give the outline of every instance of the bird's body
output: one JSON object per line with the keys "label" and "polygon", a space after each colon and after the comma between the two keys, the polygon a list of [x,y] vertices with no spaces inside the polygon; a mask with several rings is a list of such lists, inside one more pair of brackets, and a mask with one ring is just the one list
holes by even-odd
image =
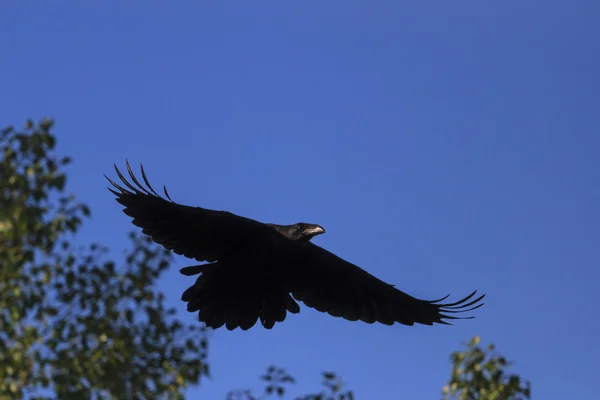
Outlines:
{"label": "bird's body", "polygon": [[297,301],[322,312],[352,321],[377,322],[389,325],[399,323],[410,326],[416,323],[430,325],[435,323],[448,324],[443,319],[463,319],[449,314],[470,311],[483,305],[480,301],[484,296],[471,300],[475,292],[460,301],[450,304],[439,304],[443,299],[431,301],[417,299],[380,280],[359,267],[312,243],[311,238],[326,231],[319,225],[304,223],[289,225],[268,224],[227,212],[182,205],[173,202],[165,190],[166,200],[158,195],[151,187],[142,168],[142,176],[146,187],[140,184],[127,163],[127,169],[133,185],[115,168],[125,188],[108,179],[118,191],[109,188],[117,197],[117,201],[125,206],[124,213],[133,218],[133,223],[156,242],[180,255],[206,263],[181,269],[184,275],[199,275],[195,284],[186,290],[181,297],[190,312],[199,312],[199,320],[214,329],[224,325],[231,330],[239,327],[244,330],[254,326],[259,318],[264,327],[269,329],[286,318],[287,312],[296,313],[300,311]]}

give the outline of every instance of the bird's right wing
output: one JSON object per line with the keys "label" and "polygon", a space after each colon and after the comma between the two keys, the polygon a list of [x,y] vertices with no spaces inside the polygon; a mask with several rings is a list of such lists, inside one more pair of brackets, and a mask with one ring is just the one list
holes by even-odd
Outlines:
{"label": "bird's right wing", "polygon": [[472,299],[476,292],[454,303],[440,304],[445,298],[431,301],[415,298],[370,274],[361,268],[312,243],[304,243],[302,250],[298,249],[290,261],[295,264],[291,290],[293,297],[308,306],[322,312],[352,321],[361,320],[368,323],[376,322],[391,325],[396,322],[410,326],[416,323],[430,325],[435,323],[448,324],[444,319],[464,319],[473,317],[460,317],[449,315],[473,310],[483,305],[480,301],[485,295]]}
{"label": "bird's right wing", "polygon": [[125,207],[124,213],[133,218],[133,224],[142,228],[143,233],[150,236],[153,241],[178,254],[201,261],[215,261],[228,254],[235,252],[237,256],[243,256],[243,251],[252,251],[252,244],[260,238],[265,239],[280,235],[267,225],[251,219],[235,215],[229,212],[212,210],[199,207],[193,207],[177,204],[171,200],[165,187],[165,199],[156,193],[149,183],[142,166],[141,171],[145,186],[137,180],[127,162],[127,171],[133,183],[128,182],[115,165],[116,171],[124,187],[107,178],[116,189],[108,189],[117,196],[117,201]]}

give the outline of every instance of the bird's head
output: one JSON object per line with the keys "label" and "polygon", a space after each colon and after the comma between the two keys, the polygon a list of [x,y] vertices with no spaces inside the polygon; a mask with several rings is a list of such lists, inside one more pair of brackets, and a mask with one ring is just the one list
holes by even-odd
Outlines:
{"label": "bird's head", "polygon": [[309,241],[315,236],[325,233],[325,229],[319,225],[315,224],[303,223],[302,222],[291,225],[277,225],[271,224],[275,229],[288,238],[292,240],[305,241]]}
{"label": "bird's head", "polygon": [[301,223],[297,223],[295,226],[299,236],[297,239],[305,240],[307,241],[311,240],[315,236],[325,233],[325,229],[319,225],[315,224]]}

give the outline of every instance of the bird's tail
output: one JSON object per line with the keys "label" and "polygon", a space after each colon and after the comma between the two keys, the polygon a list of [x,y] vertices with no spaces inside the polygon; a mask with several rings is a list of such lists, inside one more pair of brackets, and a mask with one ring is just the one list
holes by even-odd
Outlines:
{"label": "bird's tail", "polygon": [[233,330],[239,327],[243,330],[247,330],[256,324],[258,318],[266,329],[271,329],[275,323],[284,321],[287,312],[298,313],[301,309],[288,292],[282,290],[279,285],[267,284],[265,280],[250,275],[250,270],[240,270],[232,271],[218,262],[181,268],[180,272],[184,275],[188,276],[200,274],[195,284],[187,289],[180,298],[187,303],[188,312],[199,312],[199,320],[214,329],[225,325],[228,330]]}

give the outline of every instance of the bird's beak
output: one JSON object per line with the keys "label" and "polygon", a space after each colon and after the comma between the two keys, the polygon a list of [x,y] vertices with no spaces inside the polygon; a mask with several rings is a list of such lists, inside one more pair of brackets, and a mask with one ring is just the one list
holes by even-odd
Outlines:
{"label": "bird's beak", "polygon": [[305,230],[305,234],[311,235],[315,236],[316,235],[325,233],[325,229],[323,227],[316,225]]}

